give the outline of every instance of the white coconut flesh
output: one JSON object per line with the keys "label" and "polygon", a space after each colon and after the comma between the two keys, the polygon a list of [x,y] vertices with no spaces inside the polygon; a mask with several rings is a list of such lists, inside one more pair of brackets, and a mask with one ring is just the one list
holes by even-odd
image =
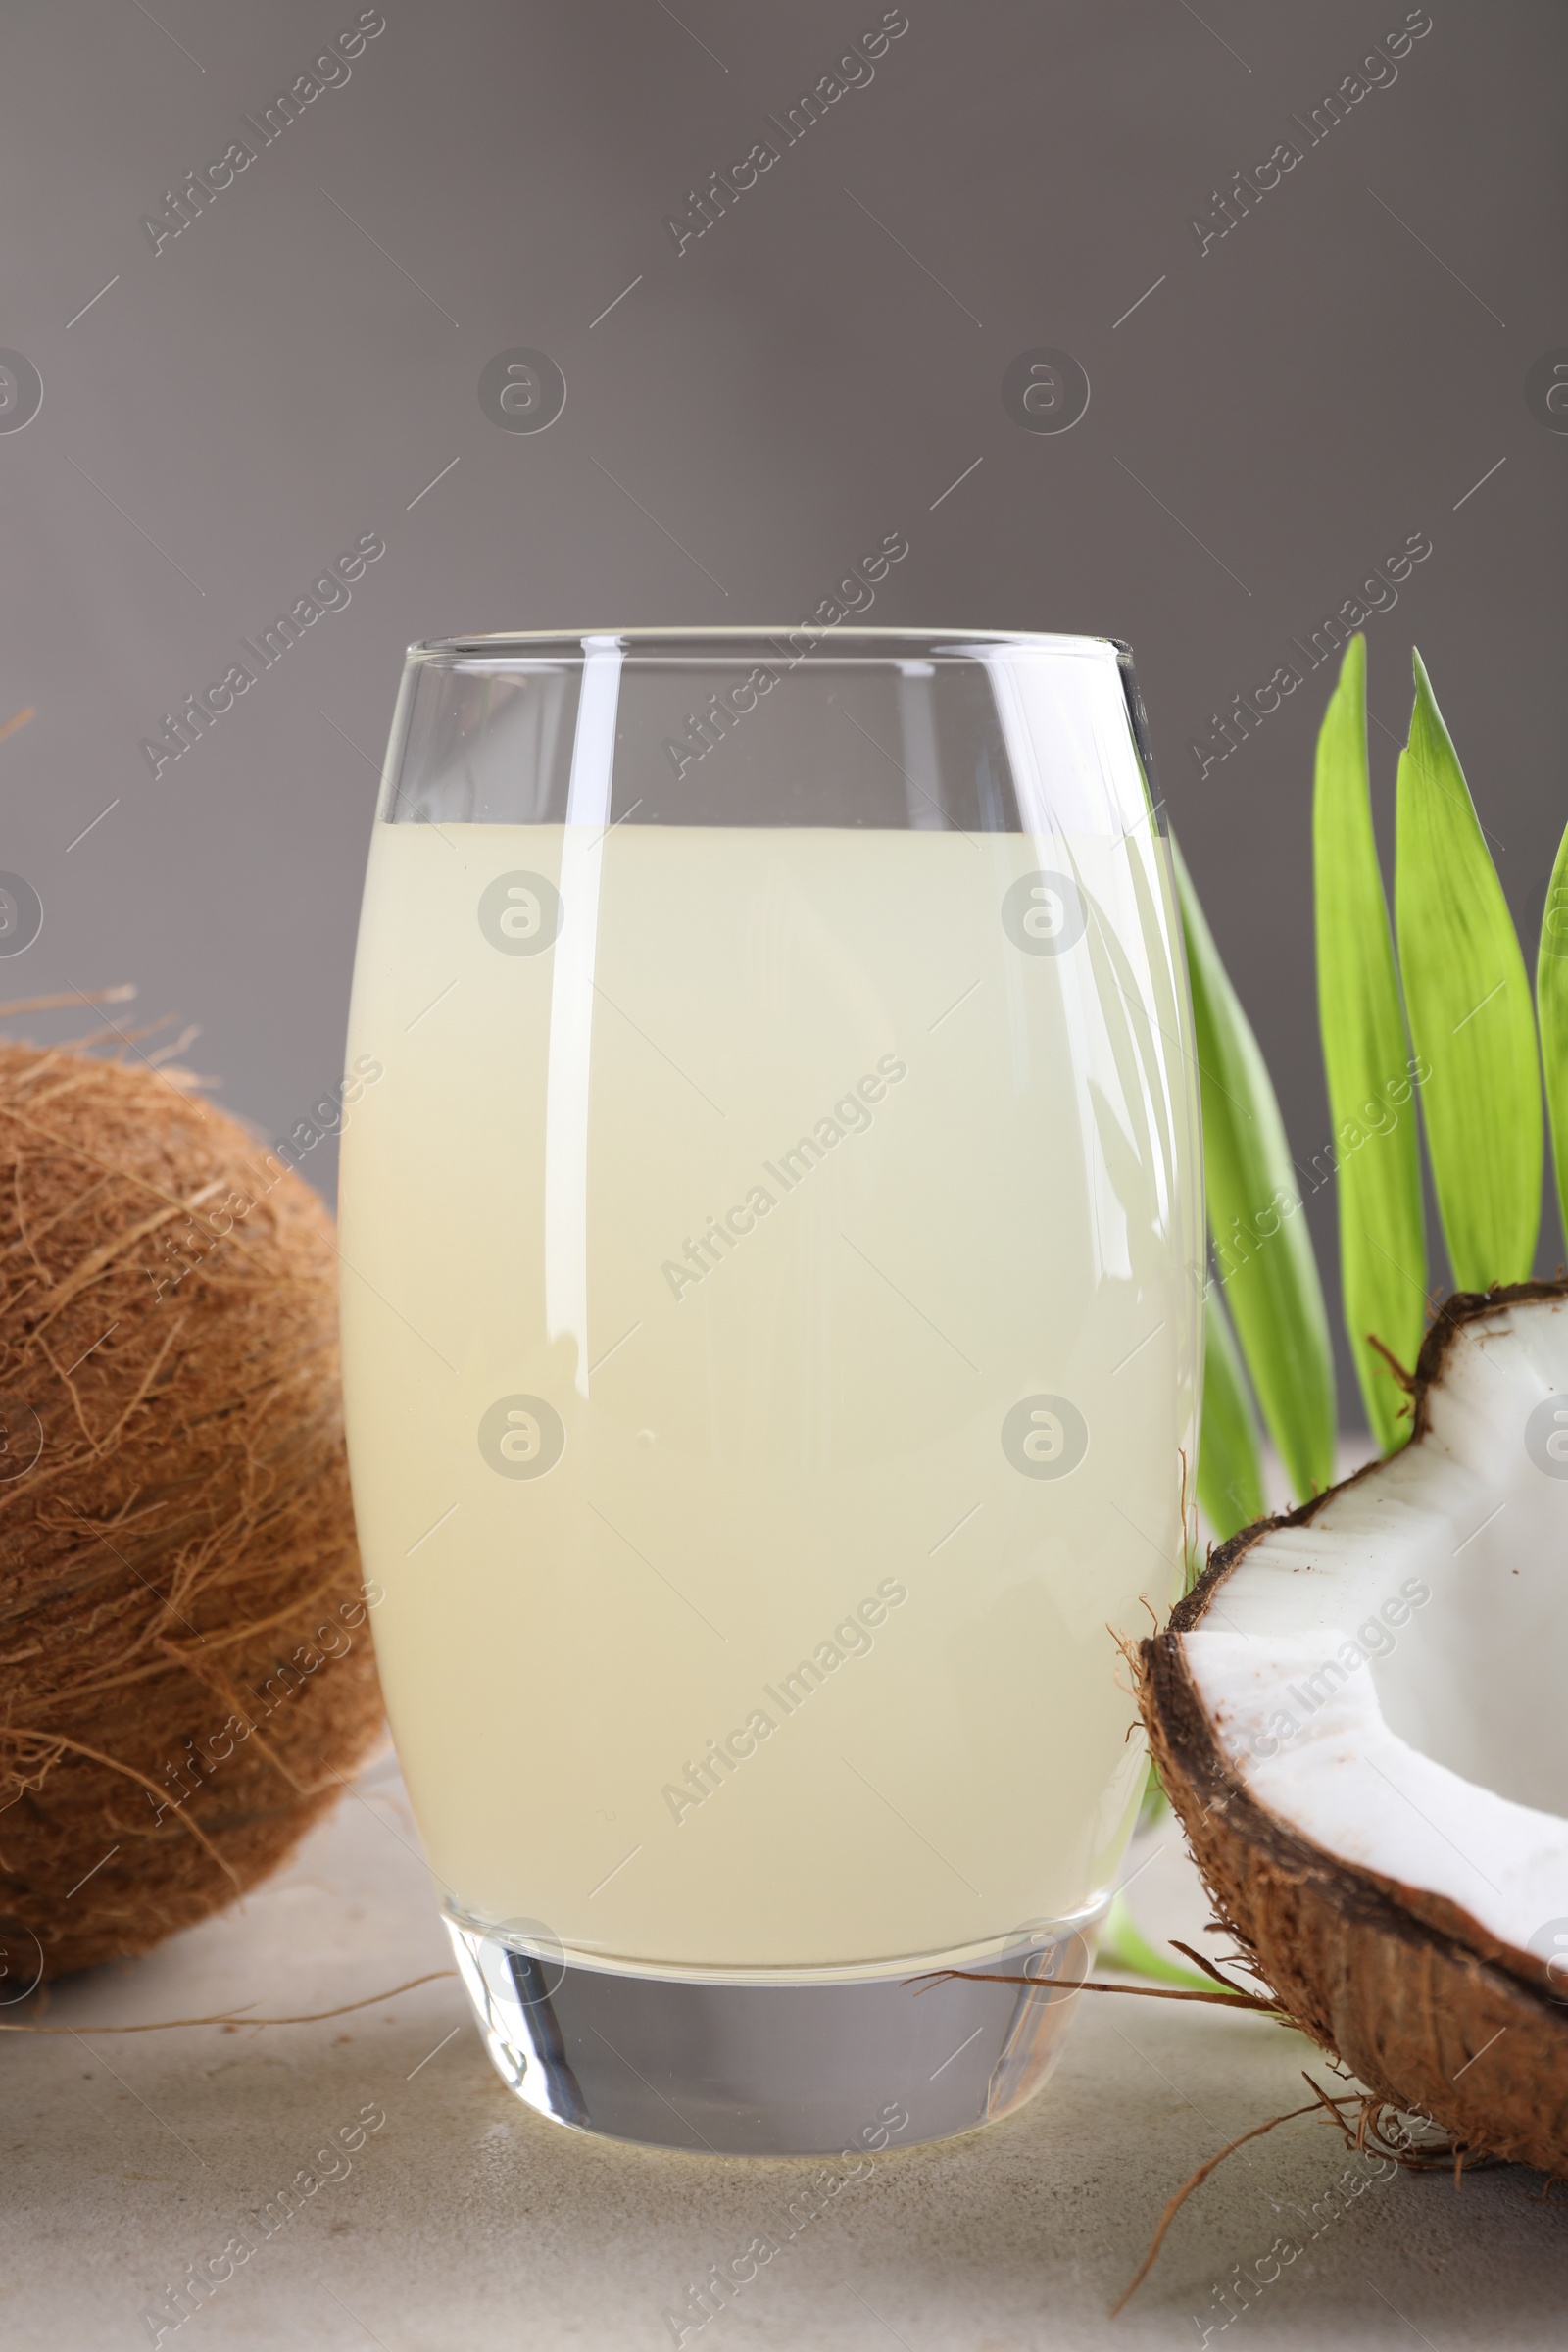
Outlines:
{"label": "white coconut flesh", "polygon": [[1253,1544],[1216,1587],[1200,1624],[1180,1637],[1189,1671],[1222,1752],[1258,1802],[1314,1845],[1384,1882],[1443,1898],[1503,1943],[1551,1962],[1568,1941],[1545,1932],[1568,1922],[1568,1305],[1554,1299],[1511,1303],[1459,1326],[1426,1396],[1426,1428],[1407,1447],[1334,1494],[1307,1525],[1275,1527]]}

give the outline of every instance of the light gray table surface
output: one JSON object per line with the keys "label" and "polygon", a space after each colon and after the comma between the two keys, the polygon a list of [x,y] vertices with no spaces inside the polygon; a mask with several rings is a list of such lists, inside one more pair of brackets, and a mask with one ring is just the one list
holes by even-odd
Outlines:
{"label": "light gray table surface", "polygon": [[[278,1876],[236,1908],[146,1957],[57,1989],[46,2016],[70,2035],[0,2038],[5,2093],[3,2352],[115,2352],[154,2341],[148,2320],[192,2265],[216,2255],[345,2128],[367,2107],[386,2119],[164,2344],[185,2352],[380,2345],[388,2352],[671,2345],[683,2306],[687,2346],[986,2352],[1120,2345],[1561,2345],[1568,2323],[1568,2194],[1519,2171],[1382,2179],[1314,2120],[1291,2123],[1231,2158],[1187,2204],[1152,2275],[1120,2320],[1107,2318],[1174,2187],[1230,2138],[1307,2097],[1301,2068],[1329,2081],[1319,2053],[1266,2020],[1139,1999],[1084,1994],[1059,2066],[1042,2093],[1015,2116],[954,2141],[876,2158],[791,2236],[783,2206],[821,2169],[809,2163],[694,2158],[594,2140],[544,2122],[509,2095],[492,2070],[455,1978],[321,2025],[106,2035],[102,2026],[256,2004],[260,2013],[315,2011],[447,1965],[449,1956],[406,1797],[387,1754]],[[1146,1929],[1193,1936],[1205,1910],[1175,1832],[1138,1882]],[[753,2282],[699,2331],[687,2291],[762,2233],[779,2245]],[[1272,2275],[1229,2324],[1218,2292],[1237,2267]]]}

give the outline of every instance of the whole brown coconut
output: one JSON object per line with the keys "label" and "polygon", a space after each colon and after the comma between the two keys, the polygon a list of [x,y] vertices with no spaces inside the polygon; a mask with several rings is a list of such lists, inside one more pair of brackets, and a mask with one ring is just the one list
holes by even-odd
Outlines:
{"label": "whole brown coconut", "polygon": [[8,1998],[39,1979],[140,1951],[232,1901],[286,1856],[378,1736],[382,1715],[355,1539],[341,1426],[333,1227],[312,1189],[231,1121],[156,1068],[0,1042],[0,1936]]}
{"label": "whole brown coconut", "polygon": [[[1502,1936],[1413,1870],[1358,1866],[1343,1847],[1356,1843],[1354,1826],[1336,1851],[1285,1817],[1288,1784],[1276,1776],[1270,1804],[1250,1785],[1235,1709],[1216,1703],[1211,1669],[1206,1690],[1188,1638],[1205,1639],[1240,1607],[1250,1639],[1260,1622],[1259,1545],[1274,1545],[1273,1569],[1298,1608],[1315,1568],[1329,1565],[1324,1513],[1354,1521],[1344,1549],[1365,1563],[1380,1509],[1404,1527],[1427,1461],[1442,1470],[1471,1420],[1497,1407],[1501,1360],[1476,1371],[1455,1362],[1521,1336],[1537,1418],[1559,1393],[1568,1408],[1568,1285],[1534,1283],[1450,1298],[1427,1335],[1413,1384],[1414,1429],[1409,1447],[1292,1512],[1244,1530],[1223,1546],[1161,1633],[1140,1644],[1140,1702],[1160,1776],[1223,1921],[1290,2017],[1386,2104],[1440,2125],[1466,2157],[1498,2156],[1568,2176],[1568,2003],[1535,1941]],[[1520,1520],[1533,1495],[1519,1490],[1510,1521],[1494,1513],[1501,1591],[1522,1574],[1561,1578],[1562,1541],[1532,1544]],[[1520,1432],[1507,1420],[1488,1436],[1501,1479],[1536,1479]],[[1454,1587],[1487,1573],[1467,1534],[1451,1555]],[[1536,1508],[1568,1509],[1568,1492],[1554,1468],[1536,1486]],[[1356,1770],[1357,1748],[1338,1729],[1327,1770]],[[1458,1823],[1428,1813],[1435,1837],[1450,1843]],[[1251,1755],[1274,1753],[1280,1743],[1252,1733]],[[1501,1874],[1495,1848],[1475,1863]],[[1245,1601],[1239,1575],[1255,1554]],[[1474,1385],[1467,1404],[1454,1392],[1464,1378]],[[1380,1791],[1367,1772],[1368,1813]],[[1521,1701],[1504,1690],[1499,1712]],[[1293,1774],[1312,1767],[1293,1753]],[[1492,1494],[1472,1505],[1478,1520]]]}

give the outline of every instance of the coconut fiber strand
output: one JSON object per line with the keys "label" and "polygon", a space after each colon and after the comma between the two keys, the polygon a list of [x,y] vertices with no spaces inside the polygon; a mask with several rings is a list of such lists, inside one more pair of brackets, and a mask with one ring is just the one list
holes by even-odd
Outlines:
{"label": "coconut fiber strand", "polygon": [[377,1737],[381,1715],[349,1494],[341,1420],[332,1223],[312,1190],[236,1126],[164,1072],[7,1042],[0,1046],[0,1921],[7,1977],[49,1976],[141,1950],[233,1900],[287,1854]]}

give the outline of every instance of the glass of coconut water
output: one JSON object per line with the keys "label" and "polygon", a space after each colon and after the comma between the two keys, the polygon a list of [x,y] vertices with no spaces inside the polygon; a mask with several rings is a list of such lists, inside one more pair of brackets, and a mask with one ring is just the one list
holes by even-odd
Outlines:
{"label": "glass of coconut water", "polygon": [[1004,2113],[1043,2080],[1130,1828],[1145,1773],[1118,1639],[1178,1591],[1198,1396],[1201,1202],[1190,1017],[1174,895],[1126,649],[1106,639],[840,630],[490,636],[413,648],[370,847],[347,1051],[382,1065],[343,1141],[343,1354],[354,1494],[391,1725],[463,1974],[502,2076],[538,2112],[580,2129],[698,2151],[799,2154],[912,2143]]}

